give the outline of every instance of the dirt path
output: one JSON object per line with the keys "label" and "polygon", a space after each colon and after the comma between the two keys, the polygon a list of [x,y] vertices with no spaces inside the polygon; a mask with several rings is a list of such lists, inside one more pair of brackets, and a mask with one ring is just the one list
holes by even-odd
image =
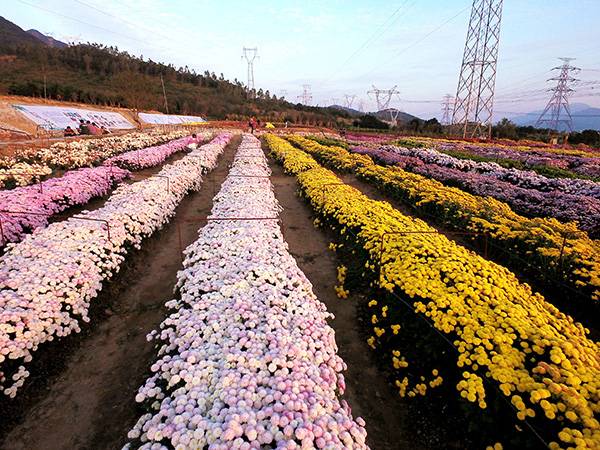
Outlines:
{"label": "dirt path", "polygon": [[[0,448],[7,450],[68,449],[118,449],[126,442],[126,435],[139,416],[134,399],[137,389],[143,382],[155,353],[153,345],[147,342],[145,336],[160,323],[166,314],[163,304],[171,298],[177,272],[181,266],[181,252],[179,247],[177,227],[173,219],[164,229],[144,242],[141,250],[129,256],[123,271],[104,288],[100,297],[94,301],[91,326],[80,335],[68,337],[61,347],[49,350],[63,363],[57,373],[48,375],[42,368],[33,381],[17,404],[10,409],[15,425],[6,432]],[[222,155],[218,167],[206,176],[201,191],[186,196],[176,211],[176,220],[193,217],[205,217],[210,212],[213,197],[227,174],[240,138],[236,136]],[[180,228],[183,245],[187,246],[197,238],[197,231],[204,223],[188,221],[181,223]],[[7,411],[0,409],[3,420]]]}
{"label": "dirt path", "polygon": [[368,443],[373,450],[410,449],[418,450],[426,447],[414,430],[410,430],[407,418],[408,410],[402,403],[398,394],[378,367],[361,331],[362,325],[359,320],[358,307],[359,299],[352,295],[343,301],[336,296],[333,288],[336,283],[336,268],[339,263],[334,253],[328,250],[329,240],[325,233],[317,230],[313,226],[311,209],[296,194],[298,187],[295,177],[285,175],[279,165],[271,161],[270,165],[273,172],[271,179],[274,186],[276,196],[284,210],[281,215],[285,239],[289,245],[290,251],[312,284],[316,295],[336,317],[331,324],[335,331],[340,355],[349,367],[345,374],[347,386],[345,397],[351,407],[354,416],[362,416],[365,420],[368,433]]}

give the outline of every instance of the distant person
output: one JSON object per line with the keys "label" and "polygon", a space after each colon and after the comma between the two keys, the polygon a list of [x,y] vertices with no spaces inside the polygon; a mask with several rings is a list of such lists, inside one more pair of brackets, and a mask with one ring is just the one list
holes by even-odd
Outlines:
{"label": "distant person", "polygon": [[67,126],[64,131],[64,136],[66,137],[73,136],[77,135],[76,131],[69,126]]}
{"label": "distant person", "polygon": [[256,124],[255,119],[253,118],[251,118],[248,124],[251,132],[253,135],[255,130]]}
{"label": "distant person", "polygon": [[102,130],[94,123],[96,122],[93,122],[88,125],[88,127],[91,135],[99,135],[103,134]]}
{"label": "distant person", "polygon": [[81,135],[85,135],[90,134],[90,131],[87,124],[85,123],[83,119],[81,119],[80,122],[79,128],[79,132]]}

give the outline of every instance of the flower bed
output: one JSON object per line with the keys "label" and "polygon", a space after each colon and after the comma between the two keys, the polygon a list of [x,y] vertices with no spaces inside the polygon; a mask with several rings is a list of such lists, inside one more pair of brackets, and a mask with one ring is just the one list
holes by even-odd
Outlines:
{"label": "flower bed", "polygon": [[126,151],[159,145],[185,136],[190,132],[184,130],[177,130],[166,132],[158,130],[151,130],[147,132],[136,132],[123,135],[55,143],[48,148],[20,150],[16,152],[14,157],[0,159],[0,187],[9,188],[31,184],[46,176],[51,175],[55,169],[72,169],[95,165],[106,159]]}
{"label": "flower bed", "polygon": [[88,312],[90,302],[102,288],[102,284],[118,271],[130,248],[139,248],[141,241],[167,223],[181,200],[189,191],[199,189],[202,181],[202,173],[215,167],[216,159],[230,139],[230,135],[222,134],[209,143],[173,164],[165,166],[157,175],[136,183],[119,187],[111,196],[104,207],[37,230],[17,244],[7,244],[5,253],[0,259],[0,386],[4,394],[14,397],[28,375],[25,364],[29,362],[42,343],[80,331],[80,323],[89,321]]}
{"label": "flower bed", "polygon": [[202,141],[208,139],[210,135],[207,133],[203,135],[199,135],[195,138],[188,136],[154,147],[149,147],[138,150],[133,150],[108,159],[104,161],[104,165],[114,165],[131,170],[137,170],[158,165],[174,154],[185,149],[192,144],[197,144]]}
{"label": "flower bed", "polygon": [[17,186],[25,186],[39,181],[46,176],[50,175],[53,171],[49,167],[43,164],[20,162],[18,162],[11,158],[4,158],[0,164],[0,188],[9,188]]}
{"label": "flower bed", "polygon": [[436,164],[445,167],[459,170],[465,172],[474,172],[507,182],[519,187],[546,192],[558,191],[569,194],[593,197],[600,200],[600,183],[587,180],[558,178],[548,178],[531,171],[517,169],[513,168],[507,169],[493,162],[481,162],[456,158],[431,149],[409,149],[393,146],[385,146],[380,149],[401,155],[417,157],[426,163]]}
{"label": "flower bed", "polygon": [[[489,196],[507,203],[515,212],[531,217],[553,217],[562,221],[577,221],[580,229],[587,231],[593,239],[600,236],[600,199],[578,194],[570,194],[558,191],[539,190],[517,186],[496,177],[493,172],[486,172],[482,173],[468,169],[460,169],[445,165],[439,165],[425,157],[419,156],[419,152],[388,147],[382,147],[378,149],[360,148],[353,148],[352,151],[361,154],[366,154],[385,164],[395,165],[405,170],[431,178],[450,186],[458,187],[478,196]],[[521,180],[521,176],[516,169],[504,169],[498,166],[501,170],[517,174],[514,179]],[[559,181],[567,183],[575,180],[563,179],[551,179],[551,181]],[[596,195],[600,198],[600,185],[598,185]],[[524,172],[533,174],[535,178],[541,177],[533,172]],[[457,158],[456,162],[466,162]],[[474,163],[488,165],[491,163]],[[464,168],[472,165],[465,164]]]}
{"label": "flower bed", "polygon": [[480,197],[452,187],[447,187],[435,180],[407,172],[397,167],[384,167],[374,164],[367,155],[353,154],[339,147],[328,147],[296,136],[288,138],[329,165],[345,170],[353,170],[363,179],[433,217],[439,223],[452,229],[486,234],[497,247],[510,249],[503,258],[514,268],[523,269],[523,261],[535,268],[539,268],[545,282],[552,286],[554,282],[566,283],[580,293],[585,305],[597,304],[600,299],[600,243],[592,239],[572,223],[564,224],[552,218],[527,218],[517,214],[506,204],[489,197]]}
{"label": "flower bed", "polygon": [[[405,216],[385,202],[374,201],[344,183],[329,170],[316,167],[297,174],[301,190],[323,222],[346,244],[359,250],[354,257],[365,267],[364,276],[379,288],[379,298],[369,303],[377,312],[371,326],[373,335],[368,342],[380,351],[394,369],[399,394],[416,397],[441,388],[445,378],[460,380],[455,385],[463,401],[487,409],[487,401],[500,395],[509,400],[519,421],[526,421],[551,442],[549,448],[597,448],[600,444],[600,425],[594,416],[600,411],[600,348],[587,334],[584,328],[547,302],[505,268],[486,260],[451,241],[422,221]],[[278,160],[293,158],[297,151],[281,139],[271,139],[271,150]],[[433,334],[415,327],[426,322],[438,332]],[[439,368],[439,360],[453,359],[459,370],[450,365]],[[415,360],[408,360],[403,356],[416,350],[422,351]],[[501,418],[493,415],[499,410],[493,408],[492,419],[500,424]],[[335,185],[323,196],[323,185]],[[453,345],[457,352],[447,353],[447,344]],[[487,435],[495,433],[494,427],[482,431]],[[389,238],[381,245],[386,232]],[[415,320],[415,314],[426,320]]]}
{"label": "flower bed", "polygon": [[129,171],[114,167],[97,167],[79,169],[67,172],[62,177],[53,178],[36,185],[21,187],[10,190],[0,191],[0,218],[3,233],[0,237],[0,248],[10,242],[19,242],[25,235],[38,228],[47,226],[51,217],[75,205],[83,205],[93,198],[103,196],[112,190],[115,184],[130,176]]}
{"label": "flower bed", "polygon": [[185,250],[184,270],[178,273],[179,299],[167,303],[173,312],[150,337],[159,340],[159,358],[151,367],[153,374],[139,390],[136,400],[145,406],[146,411],[129,434],[135,448],[209,448],[213,449],[304,448],[366,448],[364,422],[360,418],[353,420],[348,405],[337,397],[345,388],[341,372],[346,366],[336,353],[335,334],[326,322],[331,316],[313,294],[310,284],[289,253],[276,219],[280,208],[267,177],[270,173],[257,140],[246,134],[228,177],[214,201],[212,218],[251,217],[272,218],[276,220],[211,220],[199,233],[199,238]]}

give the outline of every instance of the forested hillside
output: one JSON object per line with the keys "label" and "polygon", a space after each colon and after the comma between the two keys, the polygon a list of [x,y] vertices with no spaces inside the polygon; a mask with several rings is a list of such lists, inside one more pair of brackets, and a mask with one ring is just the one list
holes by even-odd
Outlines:
{"label": "forested hillside", "polygon": [[46,45],[10,22],[0,17],[0,93],[38,97],[44,97],[44,77],[46,81],[46,97],[52,99],[166,112],[160,79],[163,75],[169,106],[169,112],[179,114],[197,114],[216,119],[242,119],[254,115],[264,120],[331,125],[341,122],[349,122],[349,114],[337,110],[293,104],[279,99],[268,91],[248,92],[242,81],[226,81],[223,76],[207,71],[200,74],[186,66],[179,68],[132,55],[112,47],[92,43],[69,46],[65,48],[54,48]]}

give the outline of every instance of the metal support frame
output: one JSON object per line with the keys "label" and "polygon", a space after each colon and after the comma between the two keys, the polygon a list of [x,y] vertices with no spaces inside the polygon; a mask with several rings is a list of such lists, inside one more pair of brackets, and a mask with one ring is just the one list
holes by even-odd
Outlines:
{"label": "metal support frame", "polygon": [[[569,64],[575,58],[558,58],[564,62],[562,66],[555,67],[551,70],[560,70],[559,76],[548,79],[547,81],[557,81],[556,86],[548,90],[553,93],[546,107],[536,122],[536,127],[540,127],[546,122],[550,130],[560,131],[560,125],[563,124],[566,132],[573,132],[573,121],[570,108],[569,97],[574,91],[569,85],[580,81],[570,75],[573,73],[578,73],[580,69]],[[561,117],[564,110],[564,118]]]}
{"label": "metal support frame", "polygon": [[470,18],[452,119],[452,123],[458,126],[464,138],[471,137],[491,137],[491,133],[494,95],[497,67],[503,0],[473,0],[472,10]]}

